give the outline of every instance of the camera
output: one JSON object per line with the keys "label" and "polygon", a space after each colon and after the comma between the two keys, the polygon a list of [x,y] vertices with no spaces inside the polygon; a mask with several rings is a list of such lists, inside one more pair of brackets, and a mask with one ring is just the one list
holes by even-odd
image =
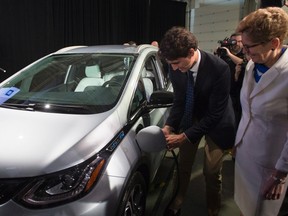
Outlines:
{"label": "camera", "polygon": [[[229,49],[230,50],[236,43],[237,45],[237,41],[235,39],[231,39],[227,37],[223,40],[219,40],[218,43],[219,43],[221,47],[225,47]],[[217,48],[216,53],[219,57],[223,57],[226,56],[226,51],[225,49]]]}

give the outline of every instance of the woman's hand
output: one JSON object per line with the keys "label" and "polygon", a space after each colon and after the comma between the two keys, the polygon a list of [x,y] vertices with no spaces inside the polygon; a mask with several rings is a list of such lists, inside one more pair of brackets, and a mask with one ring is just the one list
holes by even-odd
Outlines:
{"label": "woman's hand", "polygon": [[279,199],[281,194],[284,192],[284,188],[287,174],[277,171],[276,172],[276,173],[271,175],[268,180],[264,186],[263,195],[265,199],[271,200],[275,200]]}

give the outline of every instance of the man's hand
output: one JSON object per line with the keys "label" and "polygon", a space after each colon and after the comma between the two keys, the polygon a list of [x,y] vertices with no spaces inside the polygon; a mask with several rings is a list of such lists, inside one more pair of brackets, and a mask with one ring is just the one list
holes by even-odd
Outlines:
{"label": "man's hand", "polygon": [[175,134],[167,135],[164,137],[166,137],[167,147],[168,150],[172,150],[179,147],[184,143],[189,141],[185,134],[183,133],[179,134]]}
{"label": "man's hand", "polygon": [[231,54],[229,49],[226,47],[220,47],[218,48],[226,50],[227,55]]}
{"label": "man's hand", "polygon": [[165,136],[173,133],[174,129],[170,126],[166,125],[162,128],[162,130]]}

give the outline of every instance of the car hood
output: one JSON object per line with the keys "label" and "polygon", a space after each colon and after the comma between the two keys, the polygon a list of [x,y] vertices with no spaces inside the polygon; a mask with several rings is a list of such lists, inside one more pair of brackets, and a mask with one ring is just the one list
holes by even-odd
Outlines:
{"label": "car hood", "polygon": [[117,113],[112,111],[100,114],[84,115],[60,114],[40,112],[35,112],[0,108],[0,117],[1,121],[0,128],[1,138],[0,149],[0,178],[4,178],[27,177],[41,175],[61,170],[70,167],[79,163],[94,155],[109,142],[119,129],[119,122]]}

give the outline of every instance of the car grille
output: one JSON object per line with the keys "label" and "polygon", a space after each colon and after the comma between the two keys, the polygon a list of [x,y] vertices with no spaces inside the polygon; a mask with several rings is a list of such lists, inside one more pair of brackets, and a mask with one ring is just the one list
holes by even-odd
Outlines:
{"label": "car grille", "polygon": [[25,184],[26,180],[0,180],[0,205],[6,202],[11,199],[19,193],[24,184]]}

